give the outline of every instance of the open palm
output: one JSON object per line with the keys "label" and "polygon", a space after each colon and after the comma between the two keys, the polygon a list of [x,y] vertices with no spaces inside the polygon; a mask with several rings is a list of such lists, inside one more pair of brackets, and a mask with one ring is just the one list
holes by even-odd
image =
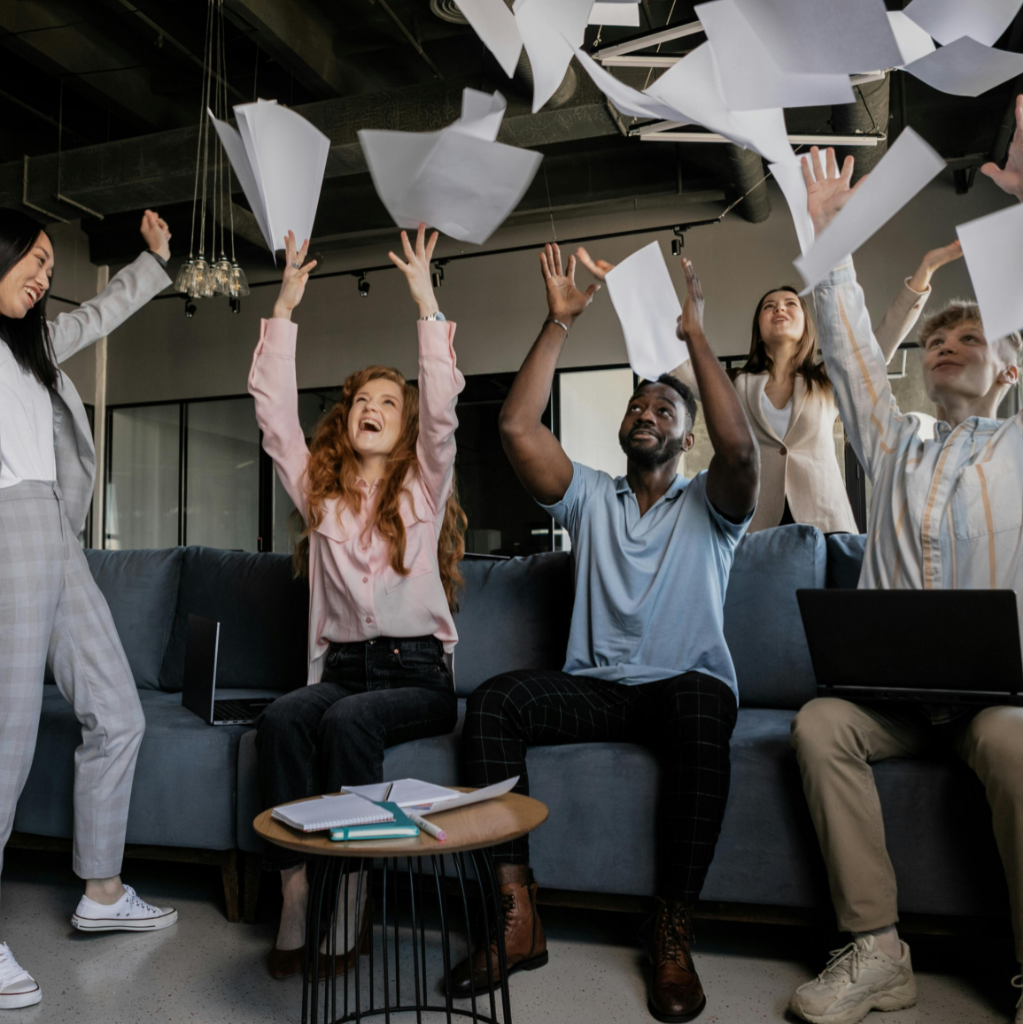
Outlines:
{"label": "open palm", "polygon": [[854,158],[847,155],[840,172],[838,169],[834,149],[829,147],[826,151],[826,168],[822,165],[818,146],[811,147],[809,160],[805,155],[801,161],[802,173],[807,192],[809,213],[817,236],[834,219],[867,177],[862,178],[855,187],[850,185],[854,167]]}
{"label": "open palm", "polygon": [[1017,97],[1015,110],[1016,126],[1009,148],[1005,168],[999,168],[997,164],[992,162],[985,163],[980,169],[982,173],[989,177],[1004,191],[1023,201],[1023,94]]}
{"label": "open palm", "polygon": [[548,244],[540,254],[541,269],[545,282],[548,305],[551,316],[559,319],[574,318],[583,312],[601,286],[593,283],[584,291],[580,291],[575,284],[575,273],[576,263],[574,255],[569,257],[567,271],[563,269],[560,251],[557,244]]}

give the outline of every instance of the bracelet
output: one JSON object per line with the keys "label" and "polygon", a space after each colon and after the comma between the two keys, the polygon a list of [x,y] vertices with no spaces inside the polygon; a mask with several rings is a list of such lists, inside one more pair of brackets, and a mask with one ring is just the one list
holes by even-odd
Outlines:
{"label": "bracelet", "polygon": [[551,323],[555,324],[560,327],[565,331],[566,335],[569,333],[569,327],[565,324],[553,316],[549,316],[545,321],[545,324]]}

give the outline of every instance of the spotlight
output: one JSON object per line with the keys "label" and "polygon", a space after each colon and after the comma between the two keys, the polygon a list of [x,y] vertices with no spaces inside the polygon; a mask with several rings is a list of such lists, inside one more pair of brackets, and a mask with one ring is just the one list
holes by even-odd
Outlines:
{"label": "spotlight", "polygon": [[186,318],[192,318],[197,310],[196,304],[190,298],[185,304],[185,314]]}
{"label": "spotlight", "polygon": [[360,274],[358,281],[358,290],[360,297],[368,297],[370,289],[370,284],[364,274]]}
{"label": "spotlight", "polygon": [[241,306],[241,299],[237,297],[231,297],[229,301],[232,312],[236,314],[240,314]]}
{"label": "spotlight", "polygon": [[680,228],[675,228],[674,231],[675,236],[672,241],[671,246],[672,255],[677,257],[681,256],[684,245],[684,234]]}
{"label": "spotlight", "polygon": [[432,284],[435,289],[440,288],[444,279],[444,273],[443,264],[437,262],[431,276]]}

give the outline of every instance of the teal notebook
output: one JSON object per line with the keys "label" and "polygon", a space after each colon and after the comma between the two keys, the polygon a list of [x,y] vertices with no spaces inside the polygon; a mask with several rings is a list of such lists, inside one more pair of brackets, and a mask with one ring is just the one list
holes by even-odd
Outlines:
{"label": "teal notebook", "polygon": [[419,835],[419,829],[394,802],[378,802],[378,806],[392,814],[395,819],[391,822],[361,825],[330,829],[330,840],[337,842],[345,841],[402,838],[413,838]]}

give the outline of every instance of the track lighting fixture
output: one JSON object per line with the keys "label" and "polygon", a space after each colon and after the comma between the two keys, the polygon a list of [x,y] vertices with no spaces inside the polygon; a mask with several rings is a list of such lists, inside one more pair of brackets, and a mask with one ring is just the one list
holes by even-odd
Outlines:
{"label": "track lighting fixture", "polygon": [[358,281],[358,292],[360,296],[364,298],[368,296],[370,289],[370,284],[366,278],[364,273],[360,273]]}
{"label": "track lighting fixture", "polygon": [[444,277],[443,263],[438,262],[434,264],[434,269],[431,275],[432,286],[436,289],[441,287]]}

